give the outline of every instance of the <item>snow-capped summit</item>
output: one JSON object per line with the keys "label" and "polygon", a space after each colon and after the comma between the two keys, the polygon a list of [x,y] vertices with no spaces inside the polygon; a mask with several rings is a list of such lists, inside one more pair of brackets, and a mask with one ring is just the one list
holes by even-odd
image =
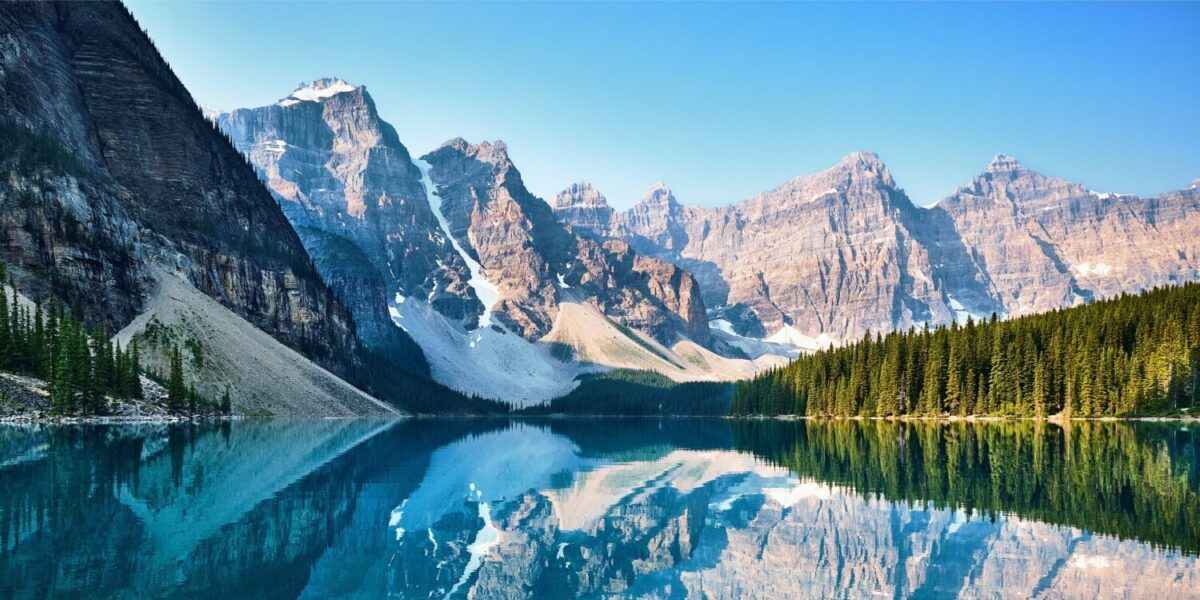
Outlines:
{"label": "snow-capped summit", "polygon": [[323,99],[341,93],[354,91],[357,87],[340,78],[321,78],[309,83],[301,82],[295,90],[287,97],[278,102],[278,106],[289,106],[306,101],[318,102]]}
{"label": "snow-capped summit", "polygon": [[994,156],[987,168],[987,172],[1008,172],[1021,171],[1025,170],[1024,166],[1016,159],[1006,154],[1001,153]]}

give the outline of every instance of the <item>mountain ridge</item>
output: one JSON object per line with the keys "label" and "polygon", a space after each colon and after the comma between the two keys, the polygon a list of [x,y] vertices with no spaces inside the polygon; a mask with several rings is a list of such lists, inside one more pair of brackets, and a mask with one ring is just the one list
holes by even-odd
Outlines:
{"label": "mountain ridge", "polygon": [[[1200,227],[1194,188],[1147,198],[1125,194],[1099,194],[1079,184],[1042,174],[999,152],[976,177],[933,205],[919,207],[904,193],[876,153],[859,150],[818,173],[797,176],[765,192],[731,204],[707,208],[681,204],[656,184],[646,194],[665,196],[657,202],[640,201],[619,213],[604,203],[581,204],[565,189],[555,210],[569,224],[579,223],[591,237],[625,239],[641,252],[689,268],[700,279],[711,317],[728,322],[739,335],[768,336],[787,327],[813,340],[825,334],[842,343],[866,333],[984,318],[995,312],[1003,316],[1043,311],[1125,291],[1200,277],[1197,247],[1185,234]],[[1120,240],[1150,265],[1143,275],[1115,265]],[[1113,258],[1087,260],[1097,250]]]}
{"label": "mountain ridge", "polygon": [[[22,292],[43,302],[53,300],[77,305],[86,322],[115,332],[145,312],[164,271],[181,276],[182,285],[213,301],[206,312],[265,332],[264,351],[298,366],[298,372],[323,386],[350,387],[340,379],[361,373],[354,321],[321,280],[298,237],[239,152],[217,132],[130,13],[119,3],[61,4],[12,4],[0,6],[0,29],[6,33],[0,77],[0,121],[6,178],[0,188],[0,251]],[[142,337],[145,362],[163,365],[172,349],[184,344],[213,361],[192,360],[185,377],[205,397],[216,398],[232,387],[235,410],[272,413],[260,394],[241,396],[238,389],[253,384],[260,393],[286,394],[288,390],[268,379],[253,382],[211,369],[231,349],[209,342],[200,331],[148,322],[161,335]],[[328,395],[301,409],[338,412],[347,405]]]}
{"label": "mountain ridge", "polygon": [[[494,398],[502,389],[519,403],[547,399],[575,387],[574,374],[586,365],[576,358],[555,359],[553,348],[566,345],[616,366],[631,366],[628,355],[653,356],[636,349],[646,334],[669,355],[677,351],[693,357],[693,367],[680,355],[660,363],[656,355],[644,367],[665,369],[670,377],[722,377],[716,370],[731,369],[743,377],[759,368],[743,358],[724,359],[711,351],[740,354],[712,339],[697,281],[683,268],[639,253],[623,240],[596,240],[576,233],[560,222],[549,203],[529,191],[503,140],[471,142],[457,136],[418,157],[408,153],[391,126],[378,113],[366,88],[334,78],[321,83],[312,100],[229,111],[217,117],[217,124],[251,160],[314,256],[319,270],[328,274],[343,266],[344,258],[315,249],[317,239],[335,239],[359,249],[355,269],[378,272],[374,291],[348,303],[359,322],[406,332],[428,357],[434,378],[462,390]],[[596,347],[592,335],[615,341],[623,350]],[[360,282],[341,285],[333,283],[344,299],[349,289],[364,290]],[[564,306],[570,308],[569,325],[557,326]],[[518,382],[517,388],[496,383],[497,376]],[[386,307],[389,319],[365,316]],[[565,379],[551,384],[539,380],[548,377]],[[465,371],[459,363],[476,366],[475,372]]]}

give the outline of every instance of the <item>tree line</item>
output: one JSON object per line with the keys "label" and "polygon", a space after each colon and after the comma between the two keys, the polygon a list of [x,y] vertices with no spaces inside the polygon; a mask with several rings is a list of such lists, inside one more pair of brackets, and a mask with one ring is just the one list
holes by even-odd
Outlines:
{"label": "tree line", "polygon": [[732,391],[731,384],[723,382],[695,382],[677,383],[656,372],[624,369],[616,369],[605,373],[585,374],[579,377],[580,385],[564,396],[552,399],[549,403],[536,405],[515,411],[522,415],[546,415],[561,414],[572,415],[669,416],[722,416],[729,410]]}
{"label": "tree line", "polygon": [[731,410],[733,415],[874,416],[999,416],[1044,417],[1058,414],[1074,417],[1125,416],[1176,414],[1197,408],[1200,382],[1200,284],[1191,283],[1176,287],[1155,288],[1138,295],[1124,294],[1110,300],[1003,321],[995,316],[977,323],[971,317],[962,325],[870,335],[848,345],[812,354],[737,385]]}
{"label": "tree line", "polygon": [[[143,400],[141,353],[137,340],[131,340],[126,348],[111,340],[106,328],[86,326],[78,306],[68,310],[58,301],[32,305],[21,302],[4,264],[0,261],[0,282],[7,282],[7,287],[0,290],[0,371],[34,377],[46,382],[50,396],[50,414],[61,416],[91,416],[107,414],[107,399]],[[170,375],[167,385],[167,410],[173,413],[188,411],[194,415],[198,409],[215,409],[226,414],[231,412],[228,389],[217,406],[202,399],[192,387],[185,386],[183,363],[178,347],[172,350]]]}

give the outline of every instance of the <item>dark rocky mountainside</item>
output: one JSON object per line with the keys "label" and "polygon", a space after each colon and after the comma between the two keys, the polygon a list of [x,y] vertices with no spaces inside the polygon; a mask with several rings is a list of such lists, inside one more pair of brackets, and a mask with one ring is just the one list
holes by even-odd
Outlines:
{"label": "dark rocky mountainside", "polygon": [[5,152],[10,172],[4,187],[4,258],[27,274],[21,283],[81,304],[88,313],[116,328],[139,311],[140,293],[147,283],[140,265],[151,260],[163,260],[185,271],[194,285],[288,345],[305,348],[332,366],[346,361],[353,344],[352,323],[316,275],[301,244],[242,158],[205,121],[186,91],[127,12],[115,3],[51,4],[6,4],[0,14],[4,48],[0,106],[8,144],[21,144],[21,138],[35,139],[45,152],[70,157],[60,169],[39,162],[33,152]]}
{"label": "dark rocky mountainside", "polygon": [[810,345],[854,339],[866,333],[991,317],[1029,314],[1150,287],[1200,278],[1200,196],[1195,187],[1151,198],[1094,192],[1083,186],[1037,173],[1001,154],[982,175],[931,208],[915,207],[875,154],[859,152],[820,173],[794,178],[777,188],[734,205],[711,208],[684,206],[663,184],[655,184],[633,208],[615,214],[600,193],[584,182],[573,186],[556,197],[555,213],[579,232],[600,239],[623,239],[639,252],[668,260],[694,273],[701,284],[706,305],[737,334]]}
{"label": "dark rocky mountainside", "polygon": [[[366,400],[290,350],[364,387],[398,383],[376,378],[358,350],[354,320],[322,280],[299,237],[243,156],[209,122],[127,10],[118,3],[5,3],[0,9],[0,142],[4,179],[0,186],[0,256],[15,274],[17,289],[38,300],[56,299],[80,306],[87,320],[115,331],[134,323],[124,336],[157,333],[145,346],[150,353],[168,352],[171,343],[195,345],[194,383],[208,396],[216,397],[226,388],[254,387],[247,398],[267,398],[290,391],[270,387],[289,380],[317,383],[309,403],[241,406],[251,411],[323,411],[322,402],[339,402],[318,389],[333,389],[356,404]],[[256,346],[274,354],[286,374],[253,372],[252,362],[236,358],[215,332],[237,336],[248,326],[270,334]],[[197,320],[200,314],[223,321],[214,328]],[[166,355],[145,357],[150,365],[165,364]],[[356,277],[348,268],[330,279]],[[164,288],[181,290],[173,296],[161,293]]]}
{"label": "dark rocky mountainside", "polygon": [[[668,347],[684,337],[707,347],[711,342],[697,283],[690,274],[672,264],[636,254],[622,240],[597,241],[572,234],[555,216],[547,202],[529,193],[503,142],[473,144],[454,139],[417,160],[411,157],[394,128],[381,118],[367,89],[333,77],[303,84],[274,105],[213,114],[215,122],[251,160],[278,199],[322,273],[354,313],[364,340],[377,340],[389,330],[399,333],[383,311],[390,307],[390,317],[442,363],[460,360],[439,350],[468,343],[473,350],[481,340],[467,334],[494,323],[532,343],[552,331],[562,302],[585,303],[621,325],[647,334]],[[484,353],[471,352],[461,360],[479,361]]]}

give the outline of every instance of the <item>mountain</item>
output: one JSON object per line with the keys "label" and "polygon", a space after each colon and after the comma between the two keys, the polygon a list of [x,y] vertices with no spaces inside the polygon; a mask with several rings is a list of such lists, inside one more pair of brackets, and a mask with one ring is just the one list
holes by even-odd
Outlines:
{"label": "mountain", "polygon": [[712,341],[698,282],[689,272],[669,262],[637,254],[622,240],[598,240],[573,233],[559,221],[549,205],[528,191],[503,142],[470,143],[456,137],[417,159],[410,155],[393,128],[380,117],[366,88],[333,77],[303,84],[277,104],[216,114],[215,122],[248,157],[279,202],[321,272],[367,332],[363,337],[386,349],[386,336],[416,340],[435,380],[468,393],[522,403],[545,400],[573,389],[576,375],[600,366],[653,369],[679,380],[742,377],[754,373],[760,365],[714,352],[730,350]]}
{"label": "mountain", "polygon": [[1161,285],[1196,280],[1200,275],[1200,194],[1195,187],[1147,198],[1129,194],[1097,193],[1082,185],[1034,172],[1008,156],[998,155],[983,173],[928,211],[930,219],[949,218],[964,246],[977,263],[983,290],[1009,315],[1028,314]]}
{"label": "mountain", "polygon": [[615,214],[598,191],[576,184],[556,197],[555,213],[576,230],[599,239],[624,239],[638,252],[667,260],[694,273],[701,285],[715,335],[754,354],[779,350],[760,343],[813,349],[879,332],[990,317],[1028,314],[1200,277],[1200,196],[1195,187],[1150,198],[1093,192],[1086,187],[1030,171],[1012,158],[999,154],[983,174],[931,208],[916,207],[874,153],[856,152],[820,173],[797,177],[772,190],[733,205],[708,208],[681,205],[666,185],[656,183],[630,210]]}
{"label": "mountain", "polygon": [[498,304],[491,306],[502,323],[530,340],[549,334],[559,303],[573,299],[595,305],[622,323],[645,332],[668,346],[684,335],[705,346],[709,341],[704,309],[697,284],[690,274],[666,262],[635,255],[624,242],[614,241],[603,243],[573,235],[558,221],[548,203],[528,193],[502,142],[471,145],[461,139],[452,140],[425,156],[451,234],[466,251],[475,253],[489,280],[501,290]]}
{"label": "mountain", "polygon": [[420,173],[392,127],[378,118],[374,103],[364,89],[330,77],[301,86],[277,104],[257,109],[218,113],[215,120],[256,166],[327,281],[354,315],[363,342],[380,351],[402,351],[418,371],[428,372],[428,364],[406,335],[392,324],[386,308],[393,289],[401,289],[427,297],[441,313],[460,321],[479,311],[479,302],[465,282],[469,275],[465,264],[443,236],[436,235],[439,226],[426,200]]}
{"label": "mountain", "polygon": [[0,6],[0,145],[4,178],[0,186],[0,252],[22,294],[43,301],[54,299],[78,306],[86,321],[140,339],[147,363],[161,373],[173,346],[188,348],[188,382],[210,399],[231,388],[239,412],[303,414],[357,414],[398,412],[338,378],[361,373],[353,318],[332,296],[282,212],[239,153],[212,126],[130,14],[118,3],[11,3]]}

